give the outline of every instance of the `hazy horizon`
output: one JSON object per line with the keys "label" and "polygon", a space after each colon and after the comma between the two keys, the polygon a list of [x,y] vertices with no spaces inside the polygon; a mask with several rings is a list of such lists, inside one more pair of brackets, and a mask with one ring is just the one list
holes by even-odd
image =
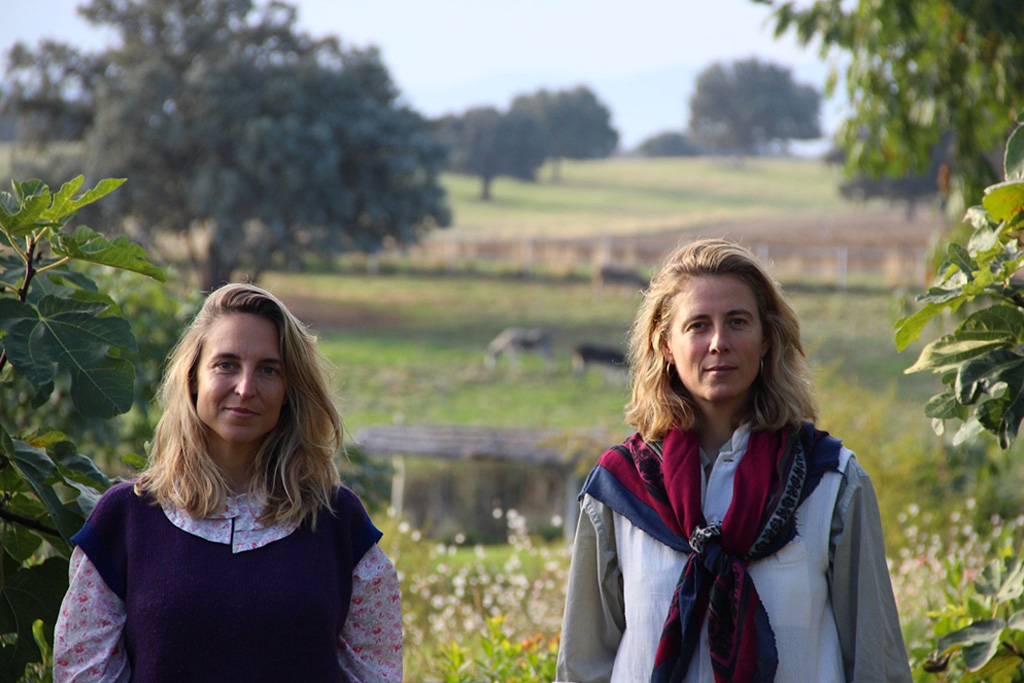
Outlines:
{"label": "hazy horizon", "polygon": [[[791,68],[796,81],[823,89],[828,67],[814,49],[802,49],[790,34],[774,40],[769,7],[749,0],[720,0],[714,4],[695,0],[641,0],[625,9],[613,0],[522,0],[517,3],[463,0],[393,0],[384,3],[365,0],[295,0],[300,27],[315,36],[336,35],[349,47],[377,46],[405,103],[429,117],[486,105],[505,108],[514,96],[541,88],[558,89],[587,85],[610,108],[622,149],[629,149],[651,135],[668,130],[683,131],[689,117],[688,103],[698,73],[712,63],[754,57]],[[75,12],[82,0],[48,0],[45,13],[17,0],[0,0],[6,29],[0,43],[3,53],[18,40],[34,45],[41,37],[55,38],[86,49],[100,49],[109,42],[109,35],[91,26]],[[829,136],[839,122],[841,105],[825,101],[822,107],[822,128]],[[821,141],[802,145],[814,149],[828,145]]]}

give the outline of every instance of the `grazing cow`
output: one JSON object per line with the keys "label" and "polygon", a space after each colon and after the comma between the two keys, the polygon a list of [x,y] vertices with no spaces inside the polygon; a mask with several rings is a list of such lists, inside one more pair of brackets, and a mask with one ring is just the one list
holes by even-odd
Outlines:
{"label": "grazing cow", "polygon": [[572,356],[572,365],[574,373],[581,374],[590,366],[600,366],[609,371],[620,373],[628,371],[628,365],[626,357],[620,350],[610,347],[606,347],[589,344],[580,344],[574,348]]}
{"label": "grazing cow", "polygon": [[536,353],[544,359],[545,363],[549,363],[551,358],[549,338],[545,332],[538,328],[527,329],[515,327],[505,329],[488,344],[485,363],[488,368],[495,367],[502,354],[506,354],[513,359],[517,359],[520,353]]}
{"label": "grazing cow", "polygon": [[594,270],[592,279],[595,289],[599,290],[606,284],[620,284],[630,286],[635,286],[642,290],[646,290],[650,284],[649,278],[645,278],[639,274],[634,269],[617,267],[605,264]]}

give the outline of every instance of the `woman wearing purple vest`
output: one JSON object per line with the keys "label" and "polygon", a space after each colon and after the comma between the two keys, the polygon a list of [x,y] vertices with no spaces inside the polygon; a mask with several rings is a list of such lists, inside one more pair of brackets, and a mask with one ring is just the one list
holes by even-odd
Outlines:
{"label": "woman wearing purple vest", "polygon": [[118,484],[103,495],[75,540],[70,584],[55,631],[54,678],[57,682],[325,681],[355,683],[402,680],[402,639],[400,597],[395,569],[377,544],[380,536],[357,497],[342,485],[333,458],[341,446],[342,430],[316,340],[276,297],[253,285],[235,284],[213,291],[173,352],[159,395],[165,410],[155,432],[147,468],[135,482]]}
{"label": "woman wearing purple vest", "polygon": [[629,339],[633,395],[625,416],[638,432],[602,455],[583,487],[557,666],[557,681],[571,683],[909,683],[911,678],[886,563],[878,510],[869,479],[847,447],[812,424],[817,412],[804,360],[797,317],[768,271],[747,249],[726,240],[698,240],[673,252],[645,293]]}

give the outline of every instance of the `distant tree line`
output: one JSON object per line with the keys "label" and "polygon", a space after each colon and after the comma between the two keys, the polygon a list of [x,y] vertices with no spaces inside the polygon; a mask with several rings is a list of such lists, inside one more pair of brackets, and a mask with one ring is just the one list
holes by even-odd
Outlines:
{"label": "distant tree line", "polygon": [[[609,108],[587,86],[517,95],[506,110],[481,106],[431,122],[399,101],[399,92],[376,49],[346,49],[337,37],[314,39],[297,28],[295,7],[277,2],[258,5],[252,0],[91,0],[79,10],[91,24],[109,29],[117,39],[113,47],[93,54],[50,40],[31,48],[19,43],[7,54],[7,72],[0,86],[0,122],[17,144],[12,174],[54,181],[85,168],[89,177],[128,177],[129,183],[103,208],[151,250],[163,235],[178,235],[207,289],[242,273],[255,280],[271,264],[299,265],[309,254],[326,255],[348,250],[372,252],[384,246],[415,241],[432,228],[449,225],[451,218],[440,176],[445,169],[475,175],[481,179],[481,198],[490,198],[493,180],[501,175],[533,181],[544,162],[550,162],[551,180],[558,183],[563,159],[603,159],[617,150],[619,139]],[[728,65],[715,64],[701,75],[691,105],[690,132],[658,135],[639,146],[639,154],[655,156],[731,151],[757,155],[790,139],[818,136],[818,94],[806,86],[795,86],[787,69],[749,60]]]}
{"label": "distant tree line", "polygon": [[[415,241],[426,229],[449,224],[450,216],[439,180],[448,154],[424,117],[398,102],[398,91],[375,49],[345,49],[336,37],[316,40],[296,28],[296,8],[280,2],[259,6],[248,0],[93,0],[79,11],[94,25],[112,29],[118,45],[97,54],[85,54],[70,46],[45,41],[35,50],[19,44],[9,54],[0,115],[15,116],[17,140],[36,147],[58,140],[80,140],[71,163],[95,177],[118,176],[130,179],[108,208],[145,243],[152,244],[158,234],[182,235],[208,289],[242,272],[253,279],[272,262],[296,262],[308,253],[327,254],[349,249],[373,251],[385,244]],[[59,157],[24,154],[13,172],[48,178],[63,171]]]}
{"label": "distant tree line", "polygon": [[687,131],[666,131],[647,138],[634,150],[638,156],[688,156],[702,154],[730,154],[753,155],[786,152],[788,141],[817,139],[821,137],[820,110],[821,95],[814,87],[795,83],[789,68],[751,58],[728,63],[716,62],[704,69],[698,76],[694,91],[689,101],[690,116]]}
{"label": "distant tree line", "polygon": [[472,108],[460,115],[450,115],[437,120],[438,134],[451,150],[450,166],[453,170],[477,176],[481,179],[481,198],[486,200],[491,198],[491,182],[499,175],[534,181],[538,168],[550,158],[553,163],[553,177],[556,182],[560,177],[560,163],[562,159],[593,159],[608,157],[618,145],[618,133],[611,125],[611,112],[588,87],[580,86],[574,89],[551,92],[542,89],[533,94],[517,96],[505,113],[493,107]]}
{"label": "distant tree line", "polygon": [[[505,112],[493,107],[472,108],[461,114],[442,117],[436,122],[438,133],[451,150],[450,169],[480,177],[482,200],[490,199],[492,180],[502,175],[532,181],[543,162],[552,161],[552,180],[559,181],[561,159],[602,159],[617,150],[618,134],[611,124],[611,112],[588,87],[581,86],[574,89],[551,92],[544,90],[516,97]],[[796,84],[789,69],[750,58],[728,64],[714,63],[701,73],[690,103],[691,115],[688,132],[665,131],[643,141],[633,153],[642,156],[686,156],[710,153],[732,153],[755,155],[786,150],[787,141],[821,138],[819,115],[821,94],[811,86]]]}

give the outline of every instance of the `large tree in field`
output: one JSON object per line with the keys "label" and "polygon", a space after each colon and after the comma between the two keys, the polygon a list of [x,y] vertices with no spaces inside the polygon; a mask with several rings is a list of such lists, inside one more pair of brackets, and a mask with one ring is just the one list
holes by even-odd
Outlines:
{"label": "large tree in field", "polygon": [[16,123],[15,137],[30,146],[43,145],[54,140],[76,140],[81,138],[92,121],[94,106],[92,96],[106,66],[104,60],[98,56],[85,54],[72,46],[44,40],[35,51],[18,42],[7,54],[8,72],[4,83],[0,85],[0,109]]}
{"label": "large tree in field", "polygon": [[560,163],[562,159],[592,159],[608,157],[618,145],[618,132],[612,127],[610,111],[588,87],[580,86],[574,89],[551,92],[542,89],[531,95],[522,95],[514,98],[509,111],[532,116],[539,122],[545,133],[549,150],[548,154],[553,162],[553,174],[556,180],[560,177]]}
{"label": "large tree in field", "polygon": [[92,23],[114,29],[120,44],[103,55],[108,66],[94,93],[94,120],[86,136],[90,172],[129,177],[116,209],[145,235],[170,232],[186,235],[195,261],[203,265],[203,287],[214,287],[242,269],[252,279],[275,258],[292,260],[304,253],[332,253],[348,249],[374,250],[384,243],[413,241],[424,230],[450,221],[439,179],[446,153],[422,117],[397,102],[398,93],[376,51],[343,50],[336,38],[314,40],[296,29],[294,8],[279,2],[257,7],[249,0],[94,0],[81,11]]}
{"label": "large tree in field", "polygon": [[774,145],[783,145],[790,140],[816,139],[822,136],[819,121],[820,95],[812,86],[795,84],[790,69],[753,58],[728,64],[714,63],[699,75],[690,103],[691,114],[689,128],[696,142],[709,149],[746,154],[762,153]]}
{"label": "large tree in field", "polygon": [[1024,4],[1016,0],[862,0],[847,2],[826,0],[798,3],[757,0],[775,6],[776,33],[793,30],[804,43],[818,42],[823,55],[837,57],[829,93],[833,91],[842,76],[852,111],[836,136],[847,153],[850,171],[897,177],[926,170],[936,147],[942,147],[950,161],[950,193],[950,213],[958,218],[965,206],[980,199],[981,189],[1001,178],[1001,151],[1024,102]]}
{"label": "large tree in field", "polygon": [[537,170],[547,157],[548,149],[544,131],[535,118],[522,112],[511,111],[503,113],[492,107],[480,107],[468,110],[462,116],[448,116],[438,122],[440,134],[450,147],[450,163],[453,170],[478,176],[481,180],[481,200],[491,200],[491,184],[498,175],[534,181]]}

